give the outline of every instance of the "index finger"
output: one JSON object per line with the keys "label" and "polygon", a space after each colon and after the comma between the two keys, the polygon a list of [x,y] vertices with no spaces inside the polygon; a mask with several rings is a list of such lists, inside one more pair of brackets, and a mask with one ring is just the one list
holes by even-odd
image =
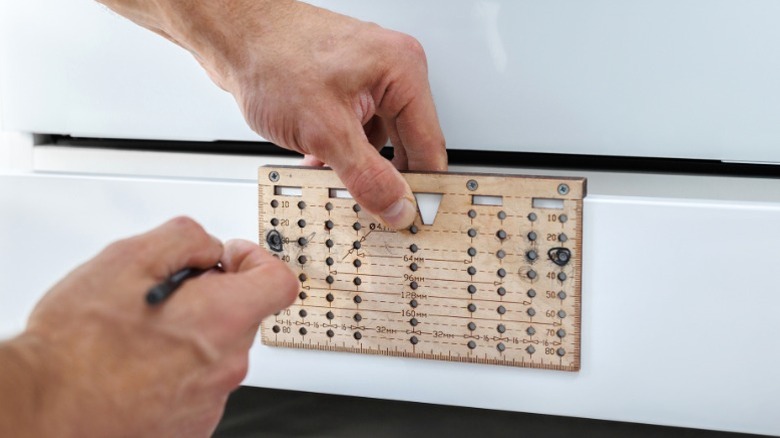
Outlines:
{"label": "index finger", "polygon": [[445,138],[441,129],[432,96],[426,79],[423,79],[425,85],[423,90],[409,101],[398,113],[394,119],[396,131],[406,155],[409,170],[416,171],[446,171],[448,166]]}
{"label": "index finger", "polygon": [[375,112],[388,122],[395,147],[402,149],[405,153],[409,170],[447,171],[446,143],[438,119],[428,77],[427,58],[423,47],[416,39],[408,35],[396,34],[397,39],[392,46],[399,48],[396,53],[397,61],[390,66],[387,75],[389,80],[380,92],[380,96],[375,96],[375,101],[379,103]]}

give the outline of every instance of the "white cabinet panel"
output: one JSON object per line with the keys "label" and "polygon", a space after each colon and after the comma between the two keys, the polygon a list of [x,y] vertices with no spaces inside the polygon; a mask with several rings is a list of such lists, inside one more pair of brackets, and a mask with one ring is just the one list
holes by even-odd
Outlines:
{"label": "white cabinet panel", "polygon": [[[596,0],[394,1],[325,0],[312,2],[415,35],[424,45],[429,58],[431,83],[450,148],[780,162],[780,80],[780,26],[780,3],[772,0],[658,0],[650,1]],[[94,2],[77,0],[29,0],[0,2],[0,85],[6,129],[114,138],[259,140],[246,126],[231,97],[214,86],[187,52],[111,13]]]}

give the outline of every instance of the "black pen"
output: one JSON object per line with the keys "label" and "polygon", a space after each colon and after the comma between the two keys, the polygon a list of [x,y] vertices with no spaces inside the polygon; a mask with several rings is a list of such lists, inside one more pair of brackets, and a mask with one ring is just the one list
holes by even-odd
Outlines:
{"label": "black pen", "polygon": [[221,265],[218,265],[213,268],[208,269],[192,268],[185,268],[173,274],[161,283],[151,288],[146,295],[146,302],[150,305],[156,305],[164,301],[174,293],[177,289],[181,287],[186,280],[196,277],[211,269],[221,269]]}

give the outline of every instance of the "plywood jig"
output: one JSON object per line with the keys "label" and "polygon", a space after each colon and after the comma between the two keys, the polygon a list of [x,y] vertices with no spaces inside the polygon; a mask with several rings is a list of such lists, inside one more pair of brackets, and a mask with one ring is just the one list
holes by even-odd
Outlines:
{"label": "plywood jig", "polygon": [[300,295],[292,306],[262,322],[262,342],[267,345],[573,371],[579,370],[583,199],[587,188],[585,179],[485,174],[427,173],[404,173],[423,210],[409,230],[393,230],[380,223],[356,204],[332,170],[276,166],[259,168],[259,236],[261,244],[289,264],[301,281]]}

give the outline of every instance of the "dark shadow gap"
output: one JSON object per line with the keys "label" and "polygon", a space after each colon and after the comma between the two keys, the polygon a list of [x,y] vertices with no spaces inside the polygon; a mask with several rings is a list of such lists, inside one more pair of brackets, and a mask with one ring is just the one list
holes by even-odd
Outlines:
{"label": "dark shadow gap", "polygon": [[[753,163],[727,163],[716,160],[682,159],[645,157],[629,157],[521,152],[508,152],[457,150],[450,149],[448,155],[450,164],[498,167],[511,167],[589,171],[629,172],[719,176],[732,176],[774,178],[780,177],[780,165]],[[206,142],[87,138],[63,136],[52,136],[51,140],[53,145],[106,149],[193,153],[211,153],[233,155],[262,156],[266,155],[285,156],[300,156],[300,154],[286,150],[268,142],[244,142],[226,141]],[[385,147],[382,151],[382,155],[388,158],[393,158],[393,148]]]}

